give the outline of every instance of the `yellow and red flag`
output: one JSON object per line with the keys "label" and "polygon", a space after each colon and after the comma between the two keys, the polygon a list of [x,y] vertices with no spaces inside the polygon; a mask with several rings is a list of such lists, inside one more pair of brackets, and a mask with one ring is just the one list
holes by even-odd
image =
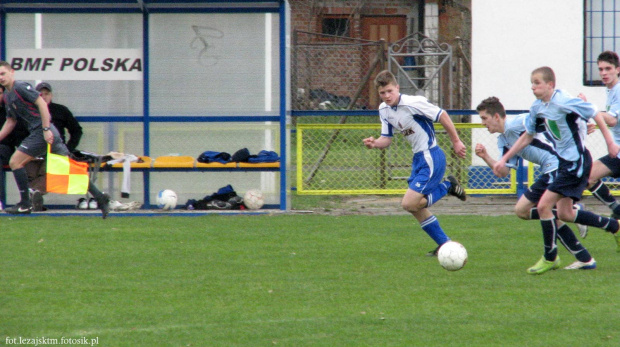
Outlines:
{"label": "yellow and red flag", "polygon": [[48,143],[48,148],[46,170],[46,188],[47,192],[62,194],[87,194],[89,182],[88,169],[88,163],[78,162],[68,157],[51,153],[51,147]]}

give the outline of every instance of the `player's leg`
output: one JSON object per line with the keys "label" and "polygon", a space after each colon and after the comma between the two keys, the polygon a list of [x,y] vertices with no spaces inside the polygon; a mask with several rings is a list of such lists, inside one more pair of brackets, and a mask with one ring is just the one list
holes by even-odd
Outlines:
{"label": "player's leg", "polygon": [[426,208],[417,209],[405,208],[407,206],[418,206],[420,201],[425,197],[422,194],[411,189],[408,189],[403,198],[402,204],[404,208],[414,216],[424,231],[440,246],[449,240],[449,238],[442,229],[436,217]]}
{"label": "player's leg", "polygon": [[535,210],[536,216],[534,217],[538,217],[538,213],[536,207],[536,203],[531,201],[527,198],[525,194],[523,194],[515,206],[515,212],[518,217],[525,220],[536,219],[540,218],[532,218],[532,210]]}
{"label": "player's leg", "polygon": [[[440,246],[449,239],[439,224],[436,217],[426,208],[439,194],[441,189],[443,175],[445,171],[445,157],[439,148],[439,154],[433,155],[428,151],[415,154],[413,159],[411,176],[408,180],[409,187],[403,198],[401,205],[404,209],[412,214],[420,224],[423,230]],[[431,251],[429,255],[436,255],[436,251]],[[447,186],[443,188],[447,191]]]}
{"label": "player's leg", "polygon": [[[102,216],[104,220],[109,213],[109,208],[110,196],[107,194],[102,192],[96,187],[92,181],[89,181],[88,192],[94,197],[98,204],[99,209],[102,211]],[[60,155],[69,156],[69,151],[65,144],[61,140],[56,129],[53,127],[51,128],[55,135],[54,142],[51,147],[51,152]]]}
{"label": "player's leg", "polygon": [[609,188],[600,180],[605,177],[620,177],[620,158],[612,158],[608,156],[604,156],[593,163],[588,184],[588,189],[596,198],[607,206],[612,210],[612,217],[616,219],[620,219],[620,205],[612,195]]}
{"label": "player's leg", "polygon": [[28,188],[28,176],[24,167],[27,163],[33,159],[33,157],[21,151],[20,146],[13,154],[10,159],[9,164],[14,176],[20,195],[20,202],[12,207],[4,209],[6,213],[15,214],[28,214],[32,212],[32,205],[30,199],[30,194]]}
{"label": "player's leg", "polygon": [[[1,173],[4,169],[4,165],[8,165],[10,158],[14,152],[14,148],[10,146],[6,145],[0,144],[0,171]],[[5,205],[5,201],[0,200],[0,211],[3,211]],[[4,182],[0,182],[0,193],[1,193],[5,186],[5,182],[3,181]],[[1,176],[4,177],[6,176]]]}
{"label": "player's leg", "polygon": [[542,196],[537,206],[540,217],[540,221],[542,229],[544,248],[544,253],[542,258],[533,266],[527,269],[528,274],[541,274],[545,272],[559,268],[560,264],[560,260],[557,254],[557,246],[556,241],[558,225],[555,217],[552,211],[557,202],[562,198],[562,196],[554,192],[547,190]]}
{"label": "player's leg", "polygon": [[[596,268],[596,263],[594,259],[583,245],[578,240],[573,232],[568,225],[565,224],[557,229],[557,235],[558,238],[570,253],[574,255],[577,261],[566,267],[565,269],[592,269]],[[564,197],[557,202],[558,215],[570,214],[573,210],[573,202],[572,198]]]}

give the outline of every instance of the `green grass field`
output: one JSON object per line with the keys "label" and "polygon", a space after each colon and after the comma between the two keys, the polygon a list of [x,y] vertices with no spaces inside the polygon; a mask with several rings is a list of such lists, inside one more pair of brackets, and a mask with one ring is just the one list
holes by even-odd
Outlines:
{"label": "green grass field", "polygon": [[[423,256],[435,245],[408,216],[330,216],[293,214],[270,216],[234,216],[119,218],[108,219],[71,217],[0,218],[0,345],[11,345],[15,338],[95,338],[99,346],[616,346],[620,345],[620,253],[616,253],[612,236],[595,229],[584,242],[598,262],[599,268],[592,271],[553,271],[536,277],[524,272],[542,255],[542,239],[537,222],[522,222],[515,217],[439,216],[443,226],[453,238],[467,246],[470,261],[462,271],[445,272],[434,258]],[[560,253],[565,266],[574,260],[563,248]]]}

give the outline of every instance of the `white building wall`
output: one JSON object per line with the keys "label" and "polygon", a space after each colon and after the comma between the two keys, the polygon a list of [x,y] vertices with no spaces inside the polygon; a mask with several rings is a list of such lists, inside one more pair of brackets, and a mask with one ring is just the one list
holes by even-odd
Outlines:
{"label": "white building wall", "polygon": [[581,92],[600,109],[604,108],[606,95],[603,87],[587,87],[583,85],[583,42],[584,38],[583,25],[583,0],[472,0],[472,110],[476,107],[480,101],[489,96],[497,96],[507,109],[528,109],[535,99],[530,89],[530,74],[533,69],[542,66],[549,66],[555,70],[558,88],[564,89],[575,96]]}

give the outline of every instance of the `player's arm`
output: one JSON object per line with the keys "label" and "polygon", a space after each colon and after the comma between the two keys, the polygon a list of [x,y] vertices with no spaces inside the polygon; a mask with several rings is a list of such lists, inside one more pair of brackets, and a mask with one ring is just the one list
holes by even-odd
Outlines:
{"label": "player's arm", "polygon": [[456,154],[461,158],[465,158],[467,149],[460,139],[453,123],[448,114],[445,110],[442,110],[439,120],[443,127],[446,131],[453,145],[453,149]]}
{"label": "player's arm", "polygon": [[392,141],[392,137],[381,136],[377,139],[371,136],[372,137],[366,138],[362,141],[366,147],[370,149],[375,148],[380,148],[378,149],[386,148],[390,145]]}
{"label": "player's arm", "polygon": [[[43,129],[50,128],[51,124],[51,116],[49,112],[48,105],[40,95],[34,102],[38,109],[41,116],[42,125]],[[53,131],[49,130],[44,130],[43,134],[45,139],[47,143],[52,144],[54,139]]]}
{"label": "player's arm", "polygon": [[607,112],[602,111],[598,113],[602,116],[602,117],[608,127],[613,127],[617,125],[618,123],[618,121],[616,117],[615,117],[611,114]]}
{"label": "player's arm", "polygon": [[6,117],[6,121],[5,122],[0,130],[0,141],[4,140],[13,130],[15,128],[17,121],[16,119],[10,117]]}
{"label": "player's arm", "polygon": [[602,112],[600,112],[593,118],[596,123],[604,138],[608,148],[609,155],[612,157],[616,157],[620,151],[620,147],[615,142],[612,135],[607,126],[604,119],[603,120]]}
{"label": "player's arm", "polygon": [[511,148],[503,155],[501,159],[496,162],[493,166],[493,170],[495,175],[500,176],[506,167],[506,163],[514,156],[522,150],[527,146],[533,141],[534,136],[528,133],[529,132],[524,132]]}
{"label": "player's arm", "polygon": [[[487,165],[491,168],[493,168],[493,167],[497,161],[488,154],[484,145],[477,143],[475,149],[475,154],[479,157],[484,160]],[[506,177],[510,173],[510,169],[508,167],[504,166],[500,171],[498,175],[496,176],[501,177]]]}

